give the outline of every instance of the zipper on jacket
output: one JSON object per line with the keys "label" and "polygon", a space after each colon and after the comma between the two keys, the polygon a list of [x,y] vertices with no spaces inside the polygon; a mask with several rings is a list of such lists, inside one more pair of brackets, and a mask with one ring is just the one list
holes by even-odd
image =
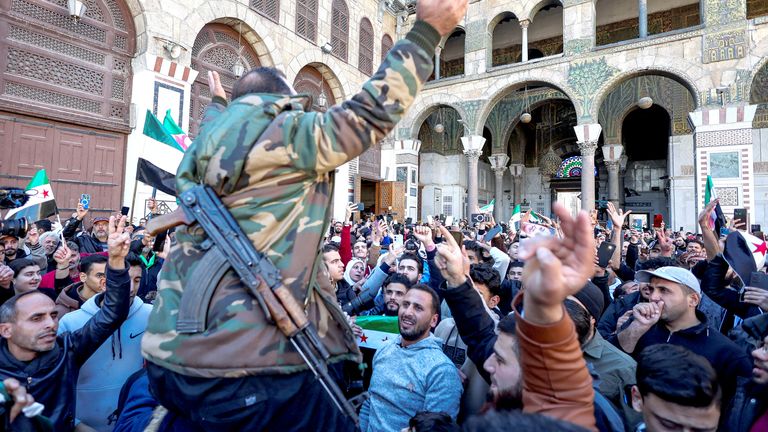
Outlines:
{"label": "zipper on jacket", "polygon": [[28,375],[27,380],[28,385],[31,385],[32,383],[32,378],[33,377],[29,376]]}
{"label": "zipper on jacket", "polygon": [[670,343],[671,338],[674,332],[670,332],[667,339],[666,343]]}

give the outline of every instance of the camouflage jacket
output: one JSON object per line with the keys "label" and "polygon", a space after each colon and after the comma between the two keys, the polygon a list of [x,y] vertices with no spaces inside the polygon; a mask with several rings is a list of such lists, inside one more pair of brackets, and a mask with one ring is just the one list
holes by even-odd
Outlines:
{"label": "camouflage jacket", "polygon": [[[378,70],[352,99],[331,108],[325,113],[305,112],[306,98],[260,94],[243,96],[225,107],[226,101],[217,99],[206,110],[198,137],[185,154],[177,173],[177,192],[182,193],[200,182],[211,186],[221,198],[257,250],[267,255],[281,272],[284,284],[305,309],[334,361],[359,358],[359,352],[350,328],[337,305],[327,274],[316,274],[321,262],[320,245],[330,219],[329,210],[332,192],[332,174],[337,167],[359,155],[390,132],[408,109],[423,84],[432,72],[434,50],[439,40],[437,32],[425,22],[417,22],[406,38],[395,45]],[[181,374],[200,377],[223,377],[294,372],[306,369],[304,362],[276,326],[267,323],[258,305],[230,269],[218,283],[208,310],[206,328],[202,333],[178,333],[176,329],[179,307],[184,290],[200,289],[197,268],[206,264],[200,244],[206,237],[197,225],[177,230],[176,240],[159,276],[157,297],[142,343],[143,354],[151,362]]]}

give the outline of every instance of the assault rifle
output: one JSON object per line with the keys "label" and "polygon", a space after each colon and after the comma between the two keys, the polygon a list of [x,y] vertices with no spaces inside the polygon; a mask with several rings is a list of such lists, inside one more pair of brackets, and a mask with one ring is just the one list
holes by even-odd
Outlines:
{"label": "assault rifle", "polygon": [[[320,340],[314,325],[308,320],[303,309],[290,292],[281,282],[281,273],[268,258],[254,248],[251,242],[218,197],[209,186],[199,185],[181,194],[179,208],[173,212],[153,219],[148,224],[148,231],[154,235],[175,226],[197,223],[204,230],[212,244],[203,244],[204,249],[217,248],[219,253],[240,277],[252,296],[256,299],[268,320],[274,323],[289,340],[317,378],[335,405],[358,425],[359,421],[354,404],[359,400],[348,401],[329,373],[327,363],[330,355]],[[198,324],[192,326],[179,320],[178,330],[184,332],[202,331]],[[184,295],[196,296],[200,294],[192,292]]]}

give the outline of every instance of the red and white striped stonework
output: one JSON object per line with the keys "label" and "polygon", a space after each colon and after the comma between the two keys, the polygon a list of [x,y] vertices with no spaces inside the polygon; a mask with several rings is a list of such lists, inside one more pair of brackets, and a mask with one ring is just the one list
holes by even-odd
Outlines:
{"label": "red and white striped stonework", "polygon": [[183,66],[177,63],[160,56],[156,56],[153,69],[157,73],[170,77],[174,79],[192,84],[197,77],[198,71],[195,70],[187,66]]}

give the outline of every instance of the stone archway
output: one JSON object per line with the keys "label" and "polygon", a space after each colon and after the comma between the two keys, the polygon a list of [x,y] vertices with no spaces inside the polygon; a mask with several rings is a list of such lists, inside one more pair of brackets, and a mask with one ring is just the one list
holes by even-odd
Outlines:
{"label": "stone archway", "polygon": [[103,215],[119,207],[124,182],[123,177],[127,134],[131,131],[130,116],[132,73],[131,63],[136,51],[137,36],[131,8],[122,0],[86,0],[87,13],[77,22],[70,18],[66,1],[8,0],[0,2],[0,146],[0,183],[24,186],[39,169],[46,169],[56,196],[58,208],[63,211],[74,209],[82,192],[89,192],[93,200],[92,215]]}
{"label": "stone archway", "polygon": [[199,72],[197,77],[191,88],[190,119],[189,135],[193,137],[197,134],[204,110],[211,100],[207,80],[207,71],[218,71],[227,95],[231,94],[232,87],[237,79],[232,68],[237,64],[243,65],[245,71],[261,66],[259,56],[241,35],[238,31],[248,26],[234,27],[221,23],[209,23],[199,32],[192,49],[192,62],[191,67]]}
{"label": "stone archway", "polygon": [[300,69],[294,81],[294,89],[301,94],[308,94],[312,96],[312,106],[313,110],[322,112],[339,102],[333,91],[333,81],[328,81],[322,71],[328,67],[321,64],[310,64]]}

